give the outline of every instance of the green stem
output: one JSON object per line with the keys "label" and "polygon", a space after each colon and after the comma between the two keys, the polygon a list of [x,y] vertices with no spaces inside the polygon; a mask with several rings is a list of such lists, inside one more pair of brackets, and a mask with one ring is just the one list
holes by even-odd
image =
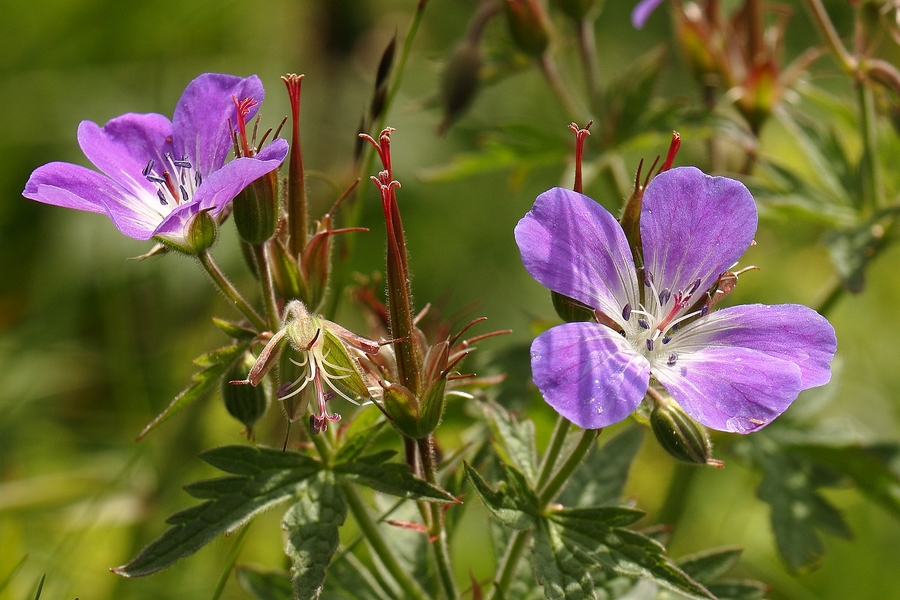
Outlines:
{"label": "green stem", "polygon": [[595,429],[593,430],[583,430],[581,439],[554,475],[543,488],[539,488],[539,507],[542,512],[546,507],[556,496],[580,464],[596,440],[601,430]]}
{"label": "green stem", "polygon": [[673,525],[679,521],[686,508],[690,487],[699,468],[695,465],[690,465],[679,462],[675,465],[669,484],[666,497],[657,519],[661,523]]}
{"label": "green stem", "polygon": [[539,62],[541,69],[551,88],[563,107],[567,114],[569,119],[576,122],[585,122],[588,120],[581,117],[581,113],[567,89],[563,83],[555,64],[549,54],[545,52],[541,57]]}
{"label": "green stem", "polygon": [[226,560],[226,564],[222,574],[212,595],[211,600],[217,600],[220,598],[225,586],[243,547],[245,536],[252,523],[251,520],[248,524],[242,527]]}
{"label": "green stem", "polygon": [[360,497],[356,488],[349,484],[341,484],[351,512],[355,519],[372,552],[377,556],[387,570],[393,577],[402,590],[405,598],[416,600],[427,600],[428,596],[399,563],[392,552],[386,544],[375,522],[370,515],[367,507]]}
{"label": "green stem", "polygon": [[273,332],[281,328],[281,321],[278,309],[276,294],[271,271],[269,267],[265,248],[265,244],[253,245],[254,257],[260,278],[261,291],[264,302],[266,315],[270,328]]}
{"label": "green stem", "polygon": [[267,330],[268,326],[266,322],[246,301],[238,291],[224,275],[215,263],[211,256],[206,250],[197,254],[197,260],[223,295],[234,304],[234,305],[258,330],[263,331]]}
{"label": "green stem", "polygon": [[500,576],[494,580],[494,585],[487,596],[488,600],[493,600],[506,597],[506,593],[517,571],[519,565],[519,561],[524,551],[527,547],[531,536],[531,530],[517,530],[513,532],[501,561],[497,566],[497,572]]}
{"label": "green stem", "polygon": [[876,117],[872,87],[865,79],[859,79],[856,83],[859,104],[861,136],[864,150],[861,162],[861,166],[863,173],[863,204],[864,215],[871,216],[885,203],[883,179],[878,163]]}
{"label": "green stem", "polygon": [[591,106],[597,115],[603,114],[602,96],[599,82],[596,44],[593,18],[586,18],[579,21],[578,28],[579,48],[585,76]]}
{"label": "green stem", "polygon": [[[454,577],[449,553],[447,533],[445,528],[441,505],[432,502],[428,504],[430,515],[430,535],[434,540],[431,544],[434,554],[435,564],[439,581],[446,600],[456,600],[459,596]],[[434,486],[438,486],[433,440],[433,434],[425,438],[418,440],[419,451],[426,480]]]}
{"label": "green stem", "polygon": [[559,415],[547,449],[544,455],[540,469],[537,484],[538,489],[543,487],[552,475],[556,460],[564,442],[571,424],[568,420]]}
{"label": "green stem", "polygon": [[814,21],[819,28],[827,43],[835,55],[844,71],[851,74],[857,70],[858,64],[857,60],[848,52],[837,33],[821,1],[822,0],[807,0],[806,5]]}

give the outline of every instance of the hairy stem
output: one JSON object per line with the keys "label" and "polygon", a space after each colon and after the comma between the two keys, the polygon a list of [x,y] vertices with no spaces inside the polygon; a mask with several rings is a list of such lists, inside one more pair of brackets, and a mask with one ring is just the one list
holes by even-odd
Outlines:
{"label": "hairy stem", "polygon": [[256,263],[257,271],[260,277],[261,291],[264,302],[266,315],[269,324],[269,328],[273,331],[278,330],[281,326],[281,321],[279,313],[275,289],[271,271],[268,264],[268,259],[264,244],[253,245],[254,255]]}
{"label": "hairy stem", "polygon": [[846,73],[853,73],[857,70],[858,62],[848,51],[841,40],[822,3],[821,0],[806,0],[806,5],[811,16],[843,69]]}
{"label": "hairy stem", "polygon": [[552,474],[560,449],[561,449],[571,424],[568,420],[559,415],[547,449],[544,455],[540,469],[537,484],[538,488],[544,486]]}
{"label": "hairy stem", "polygon": [[197,254],[197,260],[209,276],[213,283],[220,291],[251,323],[255,327],[260,331],[268,330],[268,326],[266,322],[249,304],[225,276],[218,267],[210,255],[206,250]]}
{"label": "hairy stem", "polygon": [[556,496],[587,454],[596,440],[601,430],[595,429],[593,430],[583,430],[581,439],[551,479],[543,487],[539,487],[539,507],[543,511],[546,507]]}
{"label": "hairy stem", "polygon": [[872,216],[880,208],[884,206],[884,188],[882,174],[878,163],[876,117],[873,92],[870,84],[865,80],[860,78],[856,83],[858,104],[859,103],[861,138],[864,150],[861,162],[863,189],[863,215]]}
{"label": "hairy stem", "polygon": [[[434,555],[435,565],[440,585],[446,600],[455,600],[460,597],[456,586],[451,563],[446,528],[445,530],[441,504],[433,503],[428,503],[430,515],[430,537],[434,540],[431,544]],[[425,438],[418,440],[420,457],[426,480],[434,486],[438,486],[433,443],[433,433]]]}

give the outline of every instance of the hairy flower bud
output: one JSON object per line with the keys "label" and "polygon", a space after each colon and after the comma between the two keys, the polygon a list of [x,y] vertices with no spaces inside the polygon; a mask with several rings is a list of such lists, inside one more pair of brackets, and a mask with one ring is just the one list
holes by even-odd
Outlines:
{"label": "hairy flower bud", "polygon": [[197,254],[210,248],[215,244],[218,234],[218,226],[214,218],[210,216],[209,211],[204,210],[197,213],[189,222],[186,228],[186,241],[190,254]]}
{"label": "hairy flower bud", "polygon": [[538,0],[505,0],[504,4],[511,34],[518,47],[527,54],[536,57],[542,56],[549,44],[550,38],[550,24],[549,19],[543,7]]}
{"label": "hairy flower bud", "polygon": [[658,441],[664,450],[673,457],[684,462],[698,464],[713,464],[717,461],[711,460],[711,445],[705,428],[693,421],[675,402],[665,399],[656,403],[650,411],[650,421],[651,427]]}
{"label": "hairy flower bud", "polygon": [[245,353],[241,360],[235,363],[228,372],[222,386],[222,393],[225,406],[230,415],[246,426],[248,438],[253,440],[253,428],[256,423],[265,413],[269,405],[269,397],[264,388],[260,387],[241,385],[231,385],[230,382],[239,379],[252,368],[255,360],[251,354]]}
{"label": "hairy flower bud", "polygon": [[442,76],[440,95],[444,110],[444,119],[439,128],[439,133],[443,133],[452,123],[468,109],[478,90],[482,63],[481,53],[477,42],[465,38],[454,50],[449,58]]}
{"label": "hairy flower bud", "polygon": [[241,238],[251,244],[260,244],[271,238],[275,230],[277,210],[277,176],[273,173],[264,176],[254,182],[235,197],[233,204],[233,218],[239,234]]}

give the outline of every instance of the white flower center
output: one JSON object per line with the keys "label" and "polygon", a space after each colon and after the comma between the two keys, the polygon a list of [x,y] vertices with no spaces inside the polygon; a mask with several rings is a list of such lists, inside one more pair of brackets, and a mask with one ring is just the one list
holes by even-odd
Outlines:
{"label": "white flower center", "polygon": [[187,156],[182,156],[181,160],[176,160],[168,151],[165,155],[165,162],[161,165],[162,171],[155,170],[156,165],[154,160],[150,160],[142,172],[143,176],[156,186],[159,205],[166,208],[162,209],[166,214],[176,207],[189,202],[202,182],[202,177],[189,160]]}

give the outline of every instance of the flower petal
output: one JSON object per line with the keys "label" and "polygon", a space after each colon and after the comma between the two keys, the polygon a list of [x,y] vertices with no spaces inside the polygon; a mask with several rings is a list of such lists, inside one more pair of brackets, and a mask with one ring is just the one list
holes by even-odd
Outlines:
{"label": "flower petal", "polygon": [[674,365],[654,365],[653,374],[687,413],[698,422],[713,429],[741,433],[748,433],[765,426],[784,411],[803,389],[800,368],[792,362],[750,348],[715,346],[701,349],[695,352],[680,352]]}
{"label": "flower petal", "polygon": [[690,352],[706,347],[730,347],[749,348],[798,365],[801,373],[801,390],[826,384],[831,378],[830,364],[835,354],[837,341],[833,327],[826,319],[810,308],[795,304],[771,305],[754,304],[737,306],[716,311],[686,327],[672,341],[672,346],[680,352]]}
{"label": "flower petal", "polygon": [[631,21],[634,28],[638,29],[642,29],[650,15],[662,2],[664,0],[643,0],[634,7],[631,16]]}
{"label": "flower petal", "polygon": [[526,270],[539,282],[553,291],[569,296],[599,310],[624,327],[622,312],[626,303],[633,302],[632,309],[637,307],[638,292],[635,268],[628,243],[618,222],[607,210],[587,196],[561,188],[554,188],[537,196],[534,207],[520,220],[515,229],[515,236]]}
{"label": "flower petal", "polygon": [[649,384],[650,366],[647,360],[636,352],[627,340],[610,328],[595,323],[580,322],[564,324],[550,329],[535,339],[531,347],[533,380],[548,403],[561,415],[582,428],[597,429],[621,421],[633,412],[643,398]]}
{"label": "flower petal", "polygon": [[164,116],[152,113],[146,114],[129,113],[111,120],[102,128],[90,121],[82,121],[78,128],[77,138],[82,151],[95,166],[134,195],[144,191],[152,197],[156,196],[156,188],[142,173],[150,160],[154,161],[160,171],[163,169],[164,152],[171,152],[172,123]]}
{"label": "flower petal", "polygon": [[[186,155],[204,178],[221,167],[232,147],[230,122],[233,126],[237,124],[235,107],[232,97],[239,99],[251,98],[261,104],[265,95],[261,81],[256,75],[246,78],[223,74],[207,73],[197,77],[186,88],[176,106],[173,119],[175,151],[178,158]],[[252,119],[259,105],[250,110],[247,120]]]}
{"label": "flower petal", "polygon": [[189,220],[201,210],[210,210],[210,214],[216,216],[226,204],[251,183],[260,177],[278,168],[288,153],[288,145],[285,140],[278,138],[264,148],[255,158],[236,158],[208,176],[197,190],[191,202],[175,209],[165,218],[153,234],[179,243],[183,242],[185,235],[184,230]]}
{"label": "flower petal", "polygon": [[652,275],[657,290],[668,289],[673,292],[686,289],[699,279],[701,292],[710,288],[719,276],[737,261],[751,243],[757,227],[757,210],[751,194],[741,182],[723,177],[710,177],[693,167],[679,167],[662,173],[653,179],[647,187],[643,198],[640,221],[645,267]]}
{"label": "flower petal", "polygon": [[49,204],[98,213],[105,213],[111,218],[118,229],[128,236],[143,240],[149,239],[162,217],[138,210],[133,207],[142,204],[123,188],[105,176],[84,167],[67,163],[54,162],[43,166],[33,172],[26,185],[23,195],[27,198]]}

